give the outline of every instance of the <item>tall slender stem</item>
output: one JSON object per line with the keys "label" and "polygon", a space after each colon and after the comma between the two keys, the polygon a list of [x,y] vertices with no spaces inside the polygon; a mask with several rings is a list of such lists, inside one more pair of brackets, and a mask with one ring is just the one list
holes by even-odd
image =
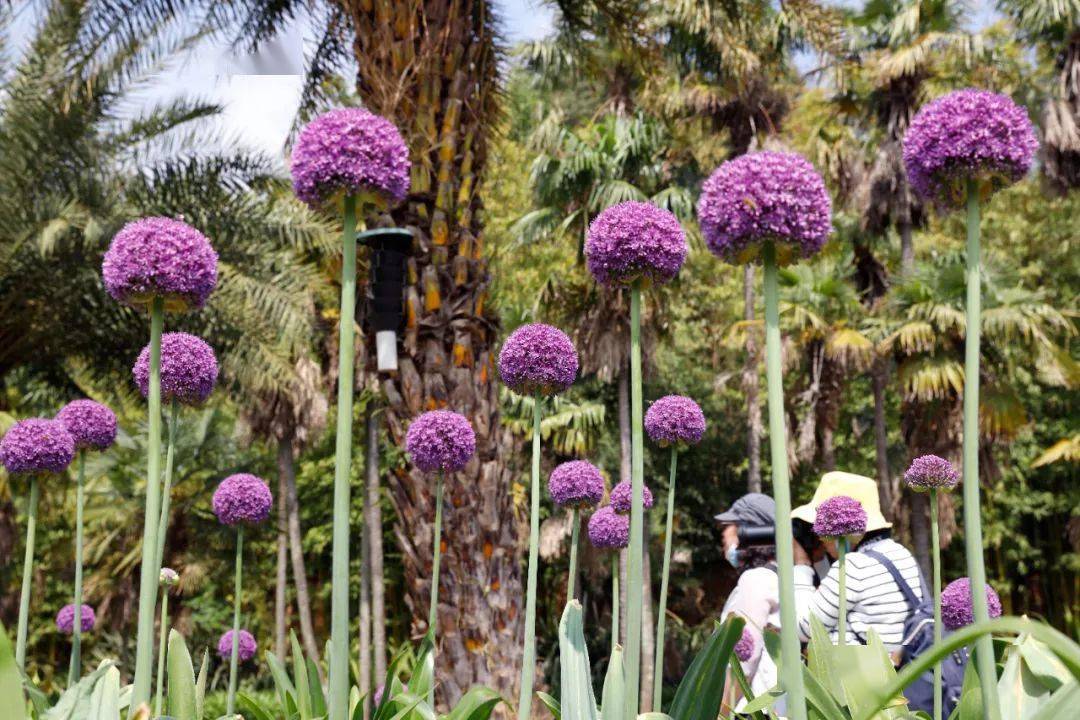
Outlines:
{"label": "tall slender stem", "polygon": [[226,715],[232,717],[234,713],[238,670],[242,580],[243,532],[243,525],[238,525],[235,564],[234,595],[233,621],[228,690]]}
{"label": "tall slender stem", "polygon": [[568,573],[567,598],[567,602],[574,599],[575,595],[577,571],[577,560],[579,543],[580,527],[580,508],[574,507],[572,511],[571,520],[571,542]]}
{"label": "tall slender stem", "polygon": [[673,523],[678,449],[672,445],[670,464],[665,531],[665,537],[660,596],[659,600],[655,644],[652,709],[653,713],[660,713],[662,697],[667,598],[673,539]]}
{"label": "tall slender stem", "polygon": [[343,246],[339,324],[339,357],[335,467],[333,501],[331,634],[329,673],[329,698],[330,720],[345,720],[348,712],[349,672],[349,527],[352,443],[356,269],[356,197],[348,196],[344,199]]}
{"label": "tall slender stem", "polygon": [[[933,631],[933,641],[936,646],[942,639],[941,597],[941,583],[940,534],[938,511],[938,488],[930,488],[931,555],[933,577],[934,624]],[[933,683],[934,698],[933,703],[933,720],[942,720],[943,709],[942,690],[942,664],[938,662],[934,664]]]}
{"label": "tall slender stem", "polygon": [[129,717],[134,716],[140,707],[150,701],[155,612],[160,568],[157,561],[157,526],[160,509],[161,446],[162,422],[160,376],[161,341],[164,319],[164,300],[158,296],[152,301],[151,310],[150,368],[148,384],[148,438],[146,492],[140,573],[140,588],[136,644],[136,659],[133,690],[129,710]]}
{"label": "tall slender stem", "polygon": [[531,706],[535,669],[535,636],[536,592],[538,565],[540,494],[541,426],[542,410],[542,395],[537,391],[534,395],[531,480],[530,487],[530,527],[523,654],[518,711],[518,720],[528,720],[531,716]]}
{"label": "tall slender stem", "polygon": [[[971,587],[975,622],[986,622],[989,618],[985,589],[986,582],[981,523],[978,457],[979,447],[979,394],[981,295],[980,264],[980,211],[977,183],[969,179],[967,193],[967,233],[965,379],[963,398],[963,509],[966,558]],[[1000,712],[993,644],[989,635],[983,635],[976,643],[976,667],[980,678],[985,718],[995,720],[1000,717]]]}
{"label": "tall slender stem", "polygon": [[162,487],[161,509],[157,531],[156,547],[157,551],[157,565],[159,572],[164,562],[164,549],[168,530],[174,462],[179,410],[179,405],[175,398],[170,401],[169,420],[164,476]]}
{"label": "tall slender stem", "polygon": [[84,517],[85,451],[80,449],[77,458],[75,562],[74,593],[74,617],[72,647],[68,678],[68,687],[72,686],[81,677],[81,647],[83,587],[83,555],[84,533],[83,529]]}
{"label": "tall slender stem", "polygon": [[806,720],[805,690],[803,684],[799,638],[797,632],[794,594],[793,537],[791,522],[791,499],[788,474],[781,366],[781,341],[779,323],[778,288],[775,246],[770,241],[763,248],[766,337],[766,366],[769,433],[773,491],[776,508],[776,536],[781,624],[781,672],[782,684],[787,694],[787,708],[791,720]]}
{"label": "tall slender stem", "polygon": [[165,680],[164,675],[165,671],[166,643],[168,627],[168,587],[161,587],[161,605],[159,627],[159,637],[154,716],[160,718]]}
{"label": "tall slender stem", "polygon": [[[436,489],[432,572],[430,602],[428,621],[428,634],[433,646],[431,653],[435,653],[435,645],[438,614],[438,599],[439,593],[442,535],[442,524],[445,476],[445,472],[439,472]],[[434,683],[428,692],[428,703],[434,709]]]}
{"label": "tall slender stem", "polygon": [[37,508],[39,503],[40,491],[39,480],[36,474],[29,477],[30,488],[27,509],[27,519],[26,540],[20,597],[16,649],[16,663],[20,669],[25,669],[25,662],[30,596],[31,591],[36,527]]}
{"label": "tall slender stem", "polygon": [[[754,700],[755,696],[742,666],[742,662],[737,658],[732,658],[730,664],[731,672],[743,694],[745,700],[748,703]],[[764,720],[764,713],[760,711],[751,714],[758,720]]]}
{"label": "tall slender stem", "polygon": [[848,549],[848,538],[844,536],[837,539],[838,549],[839,580],[838,603],[838,645],[846,645],[847,633],[847,621],[846,572],[846,557]]}
{"label": "tall slender stem", "polygon": [[611,642],[611,652],[614,653],[615,647],[619,644],[620,630],[620,596],[619,579],[620,575],[619,560],[619,552],[612,552],[612,608],[611,615],[612,619]]}
{"label": "tall slender stem", "polygon": [[641,289],[635,284],[631,289],[631,339],[630,358],[631,380],[631,471],[632,499],[630,517],[630,537],[628,553],[627,589],[626,650],[626,712],[633,718],[638,714],[641,655],[643,596],[642,582],[643,568],[644,523],[643,500],[643,438],[642,363],[640,341],[641,309]]}

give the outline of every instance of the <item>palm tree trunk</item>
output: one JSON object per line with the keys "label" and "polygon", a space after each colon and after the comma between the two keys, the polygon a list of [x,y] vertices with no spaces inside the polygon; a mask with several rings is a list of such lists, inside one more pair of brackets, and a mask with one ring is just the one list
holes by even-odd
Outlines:
{"label": "palm tree trunk", "polygon": [[[285,656],[287,625],[286,621],[287,609],[287,584],[288,538],[287,527],[288,517],[285,499],[286,495],[286,479],[279,460],[278,491],[278,525],[277,548],[276,584],[275,593],[275,655],[284,663]],[[279,455],[281,449],[279,444]]]}
{"label": "palm tree trunk", "polygon": [[[902,210],[896,226],[900,236],[901,246],[900,271],[902,275],[909,275],[914,268],[915,258],[913,244],[913,224],[911,218],[910,203],[905,203],[906,209]],[[910,192],[905,181],[902,192]]]}
{"label": "palm tree trunk", "polygon": [[[760,445],[762,430],[761,406],[758,397],[758,366],[759,360],[757,352],[756,339],[752,328],[747,327],[746,358],[742,375],[742,385],[747,405],[747,455],[748,461],[747,492],[761,492],[762,485],[761,476]],[[754,320],[754,266],[747,263],[744,267],[743,286],[744,308],[744,319],[748,324]]]}
{"label": "palm tree trunk", "polygon": [[290,426],[279,441],[278,458],[280,472],[285,481],[285,497],[290,552],[293,580],[295,588],[297,613],[300,619],[301,639],[306,656],[314,662],[321,672],[320,655],[314,632],[311,616],[311,606],[303,550],[295,472],[293,442],[294,430]]}
{"label": "palm tree trunk", "polygon": [[379,415],[377,411],[371,411],[367,420],[366,457],[372,459],[366,466],[366,499],[364,529],[369,550],[373,665],[375,686],[384,681],[387,669],[385,627],[386,623],[384,580],[383,536],[379,460]]}
{"label": "palm tree trunk", "polygon": [[[487,158],[487,138],[498,119],[498,58],[491,4],[475,0],[410,0],[397,3],[338,0],[354,29],[358,93],[365,106],[396,124],[410,148],[412,171],[409,198],[392,213],[396,226],[412,228],[415,239],[407,273],[405,329],[398,376],[384,380],[385,420],[391,441],[401,446],[410,421],[423,411],[442,407],[466,414],[476,431],[477,454],[464,470],[447,477],[440,609],[446,619],[439,636],[436,697],[439,708],[451,707],[472,685],[487,685],[504,697],[517,696],[523,627],[520,522],[512,498],[514,442],[499,422],[498,385],[493,366],[499,319],[487,306],[489,277],[483,249],[482,204],[478,196]],[[433,489],[430,477],[403,470],[389,489],[398,520],[394,529],[402,552],[403,602],[416,619],[412,631],[423,632],[433,552]]]}
{"label": "palm tree trunk", "polygon": [[882,509],[887,516],[891,514],[893,506],[893,494],[888,459],[888,437],[885,398],[885,392],[887,385],[887,361],[883,358],[876,358],[871,369],[871,378],[874,403],[874,428],[876,463],[879,497]]}

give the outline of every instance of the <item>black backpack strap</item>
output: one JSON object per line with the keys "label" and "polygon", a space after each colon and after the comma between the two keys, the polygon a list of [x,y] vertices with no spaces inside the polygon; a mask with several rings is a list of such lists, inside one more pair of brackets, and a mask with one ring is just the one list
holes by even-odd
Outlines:
{"label": "black backpack strap", "polygon": [[[893,562],[887,556],[872,549],[866,548],[858,551],[876,560],[886,568],[896,583],[912,610],[918,608],[921,602],[910,585],[904,578]],[[920,575],[920,585],[922,586],[922,580]]]}

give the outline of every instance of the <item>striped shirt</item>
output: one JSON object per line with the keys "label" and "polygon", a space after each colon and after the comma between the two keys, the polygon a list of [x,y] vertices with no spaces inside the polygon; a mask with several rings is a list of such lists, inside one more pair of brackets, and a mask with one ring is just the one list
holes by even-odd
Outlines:
{"label": "striped shirt", "polygon": [[[847,594],[847,642],[851,644],[864,643],[868,629],[873,628],[889,652],[898,649],[903,641],[903,625],[912,610],[886,567],[868,555],[856,550],[846,554]],[[837,628],[839,613],[839,563],[834,563],[816,591],[813,585],[813,568],[799,564],[795,569],[795,596],[800,638],[806,642],[809,638],[811,615],[816,616],[830,633],[834,643],[838,638]],[[923,597],[918,563],[907,549],[890,538],[884,538],[867,546],[891,560],[919,598]]]}

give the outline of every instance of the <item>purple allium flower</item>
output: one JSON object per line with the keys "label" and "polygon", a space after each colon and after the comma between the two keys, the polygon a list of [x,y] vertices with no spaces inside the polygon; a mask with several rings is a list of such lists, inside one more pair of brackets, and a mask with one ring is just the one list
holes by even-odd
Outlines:
{"label": "purple allium flower", "polygon": [[272,494],[266,482],[255,475],[244,473],[238,473],[225,478],[214,492],[212,500],[213,511],[221,523],[231,526],[242,524],[256,524],[268,519],[273,502]]}
{"label": "purple allium flower", "polygon": [[657,400],[649,408],[644,417],[644,427],[650,438],[662,447],[670,445],[685,446],[696,444],[702,439],[706,426],[704,414],[696,402],[689,397],[677,395],[668,395]]}
{"label": "purple allium flower", "polygon": [[834,538],[865,534],[868,519],[866,511],[858,501],[848,496],[836,496],[826,500],[817,507],[813,529],[814,533],[821,537],[830,537]]}
{"label": "purple allium flower", "polygon": [[609,286],[633,283],[642,280],[663,284],[674,278],[685,260],[688,252],[684,232],[677,218],[670,212],[646,202],[626,201],[605,209],[590,224],[585,245],[585,252],[588,268],[598,283]]}
{"label": "purple allium flower", "polygon": [[[204,341],[196,336],[181,332],[163,333],[161,340],[161,388],[162,400],[166,402],[173,400],[186,405],[198,405],[206,400],[214,388],[218,374],[218,366],[213,349]],[[148,394],[150,349],[148,344],[140,353],[133,368],[133,377],[144,397]]]}
{"label": "purple allium flower", "polygon": [[629,543],[629,516],[616,513],[609,504],[597,510],[590,518],[588,524],[588,535],[593,546],[599,549],[619,549],[627,547]]}
{"label": "purple allium flower", "polygon": [[77,448],[105,450],[114,442],[117,432],[117,419],[112,410],[103,404],[87,399],[80,399],[67,404],[57,413],[55,420],[63,425],[72,437]]}
{"label": "purple allium flower", "polygon": [[562,463],[553,470],[549,478],[548,485],[549,492],[556,505],[580,509],[599,504],[603,498],[605,487],[604,479],[599,469],[589,462],[580,460]]}
{"label": "purple allium flower", "polygon": [[339,190],[352,195],[371,192],[397,202],[404,199],[410,187],[410,165],[407,147],[398,130],[390,121],[361,108],[342,108],[327,112],[311,121],[300,133],[293,151],[291,165],[294,193],[304,202],[314,207],[319,205]]}
{"label": "purple allium flower", "polygon": [[752,658],[756,647],[756,641],[754,636],[748,627],[744,627],[740,638],[737,642],[734,648],[734,653],[740,661],[745,663]]}
{"label": "purple allium flower", "polygon": [[530,395],[537,393],[544,395],[553,395],[566,390],[576,379],[579,364],[577,351],[568,336],[557,328],[544,324],[536,323],[519,326],[505,341],[499,354],[498,365],[499,374],[506,385],[519,394]]}
{"label": "purple allium flower", "polygon": [[159,584],[165,587],[171,587],[176,585],[179,581],[179,575],[175,570],[166,567],[161,569],[159,575]]}
{"label": "purple allium flower", "polygon": [[904,475],[904,480],[913,490],[922,491],[937,488],[948,490],[953,488],[960,482],[960,474],[950,462],[943,458],[931,454],[916,458]]}
{"label": "purple allium flower", "polygon": [[[246,662],[255,657],[258,647],[255,639],[251,633],[245,629],[240,629],[238,638],[237,655],[239,662]],[[220,658],[227,661],[231,660],[233,631],[229,630],[220,636],[217,647],[217,651]]]}
{"label": "purple allium flower", "polygon": [[464,416],[451,411],[437,410],[424,413],[414,420],[409,427],[406,438],[406,449],[416,467],[425,472],[455,472],[464,468],[475,453],[476,449],[476,436],[470,423]]}
{"label": "purple allium flower", "polygon": [[[67,604],[57,613],[55,621],[57,629],[64,634],[73,634],[74,630],[75,614],[75,604]],[[81,607],[80,621],[81,633],[87,633],[94,629],[96,621],[95,611],[90,605],[82,604]]]}
{"label": "purple allium flower", "polygon": [[[974,623],[972,589],[969,577],[962,577],[948,584],[940,593],[942,621],[945,628],[949,630],[956,630]],[[1002,610],[1000,599],[996,592],[990,585],[986,584],[985,589],[989,618],[996,618],[1001,616]]]}
{"label": "purple allium flower", "polygon": [[1038,143],[1026,110],[1006,96],[982,90],[966,89],[947,94],[923,106],[914,117],[903,139],[903,157],[911,187],[922,197],[954,206],[964,203],[967,179],[989,180],[991,188],[1002,187],[1023,178],[1030,168]]}
{"label": "purple allium flower", "polygon": [[762,261],[762,244],[772,241],[775,245],[777,264],[786,265],[798,257],[811,257],[822,248],[831,229],[831,201],[822,178],[809,162],[798,154],[765,151],[743,155],[722,164],[704,183],[698,206],[698,217],[703,235],[711,251],[726,261],[737,265]]}
{"label": "purple allium flower", "polygon": [[32,418],[17,422],[8,430],[0,442],[0,461],[10,474],[36,473],[59,473],[64,471],[74,458],[75,448],[75,441],[64,425],[57,421],[40,418]]}
{"label": "purple allium flower", "polygon": [[163,297],[167,311],[181,311],[201,308],[216,285],[218,256],[204,235],[184,222],[162,217],[151,217],[128,223],[114,237],[104,257],[102,268],[104,283],[109,294],[118,301],[133,307],[149,306],[154,297]]}
{"label": "purple allium flower", "polygon": [[[612,489],[610,495],[609,502],[614,511],[621,514],[629,513],[631,509],[632,499],[632,483],[628,481],[624,481],[615,485]],[[643,485],[643,509],[649,509],[653,506],[654,502],[653,494],[647,485]]]}

